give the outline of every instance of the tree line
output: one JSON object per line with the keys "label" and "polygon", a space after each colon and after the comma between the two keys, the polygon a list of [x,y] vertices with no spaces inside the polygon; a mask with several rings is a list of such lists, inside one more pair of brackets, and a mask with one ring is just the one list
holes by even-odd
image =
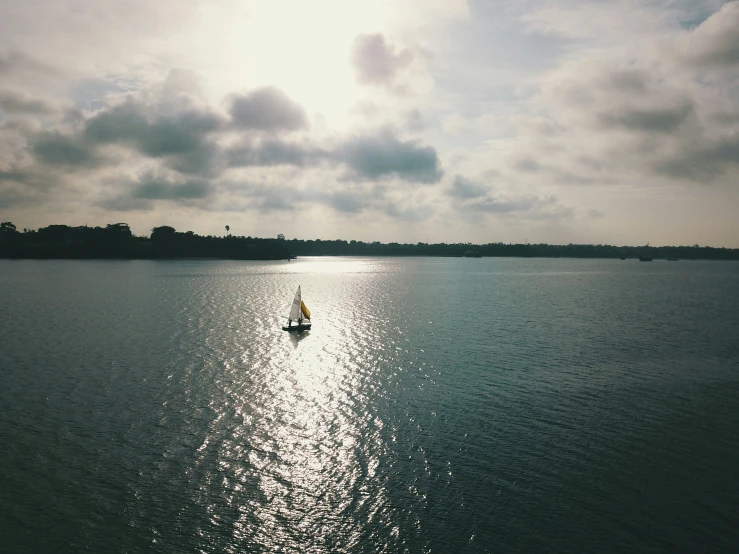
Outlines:
{"label": "tree line", "polygon": [[226,236],[200,236],[191,231],[179,232],[169,226],[154,227],[149,237],[133,235],[127,223],[109,224],[103,227],[52,225],[34,230],[25,229],[20,231],[10,222],[2,222],[0,226],[0,257],[11,258],[148,259],[185,258],[209,258],[255,260],[282,260],[300,256],[371,256],[522,257],[617,258],[634,258],[646,256],[656,259],[694,259],[739,260],[739,249],[734,249],[694,246],[624,246],[581,244],[556,245],[542,244],[507,244],[501,242],[477,245],[469,243],[408,244],[334,240],[313,240],[285,239],[282,234],[273,239],[228,235],[229,227]]}

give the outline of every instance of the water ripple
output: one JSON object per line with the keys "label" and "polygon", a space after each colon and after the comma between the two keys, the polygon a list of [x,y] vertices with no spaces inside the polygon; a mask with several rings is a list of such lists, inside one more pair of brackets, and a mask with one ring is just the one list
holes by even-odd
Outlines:
{"label": "water ripple", "polygon": [[[731,516],[739,490],[733,476],[739,441],[739,368],[738,265],[687,262],[671,266],[580,260],[338,259],[273,262],[0,262],[0,309],[14,323],[0,332],[0,363],[5,375],[0,396],[0,477],[4,482],[3,542],[11,551],[304,552],[693,551],[727,551],[739,538]],[[279,330],[298,283],[314,316],[314,329],[299,335]]]}

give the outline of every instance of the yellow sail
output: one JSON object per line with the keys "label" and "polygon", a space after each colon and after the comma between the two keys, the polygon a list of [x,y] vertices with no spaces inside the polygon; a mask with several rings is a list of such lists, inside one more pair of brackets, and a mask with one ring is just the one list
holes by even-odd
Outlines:
{"label": "yellow sail", "polygon": [[301,309],[304,316],[308,319],[310,319],[310,312],[305,303],[301,301]]}

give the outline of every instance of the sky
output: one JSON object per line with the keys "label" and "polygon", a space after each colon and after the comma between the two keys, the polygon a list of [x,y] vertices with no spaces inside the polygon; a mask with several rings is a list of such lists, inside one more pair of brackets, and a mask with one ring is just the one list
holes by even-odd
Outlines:
{"label": "sky", "polygon": [[246,236],[410,242],[504,242],[739,246],[739,1],[699,0],[401,0],[207,0],[95,0],[4,0],[0,9],[0,219],[23,229],[55,224],[90,225],[125,222],[140,236],[163,224],[201,234]]}

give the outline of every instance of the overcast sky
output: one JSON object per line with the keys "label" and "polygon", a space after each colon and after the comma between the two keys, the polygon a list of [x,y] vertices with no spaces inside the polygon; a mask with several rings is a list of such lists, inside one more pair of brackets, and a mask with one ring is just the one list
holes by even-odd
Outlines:
{"label": "overcast sky", "polygon": [[0,10],[0,218],[31,229],[54,223],[74,225],[128,222],[136,234],[148,234],[152,226],[166,225],[203,234],[222,234],[227,223],[235,235],[412,242],[511,242],[739,245],[739,0],[519,0],[515,1],[449,0],[176,1],[172,0],[3,0]]}

